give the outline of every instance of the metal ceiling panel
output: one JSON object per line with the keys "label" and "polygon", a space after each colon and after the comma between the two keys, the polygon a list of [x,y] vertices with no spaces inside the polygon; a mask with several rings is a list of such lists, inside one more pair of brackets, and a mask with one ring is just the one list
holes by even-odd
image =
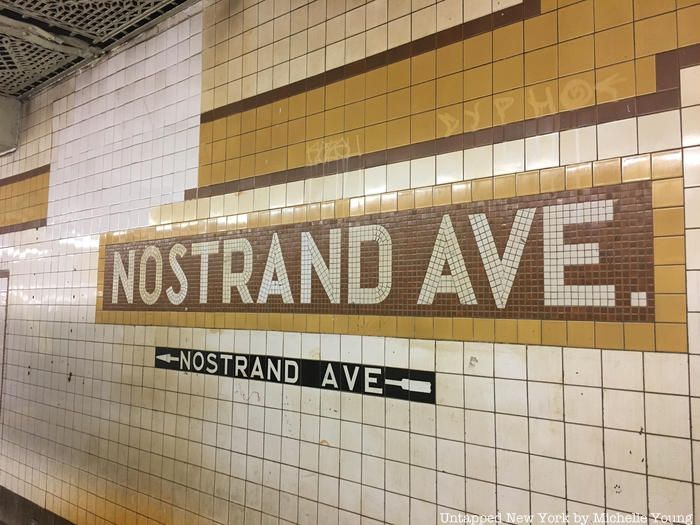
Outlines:
{"label": "metal ceiling panel", "polygon": [[48,83],[67,71],[84,65],[100,54],[133,37],[183,7],[195,3],[195,0],[21,0],[8,1],[0,0],[0,94],[23,97]]}

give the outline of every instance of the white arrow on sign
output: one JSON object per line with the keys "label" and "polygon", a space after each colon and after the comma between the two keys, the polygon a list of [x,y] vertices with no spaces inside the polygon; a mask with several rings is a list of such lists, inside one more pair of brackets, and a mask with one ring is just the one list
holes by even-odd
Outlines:
{"label": "white arrow on sign", "polygon": [[158,355],[157,354],[156,359],[163,361],[167,363],[175,362],[179,362],[179,357],[174,356],[170,354],[161,354],[163,355]]}

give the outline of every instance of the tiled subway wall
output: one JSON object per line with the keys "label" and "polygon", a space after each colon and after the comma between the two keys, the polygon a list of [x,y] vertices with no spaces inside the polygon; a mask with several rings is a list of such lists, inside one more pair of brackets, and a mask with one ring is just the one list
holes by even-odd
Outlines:
{"label": "tiled subway wall", "polygon": [[353,1],[208,1],[192,6],[132,43],[25,103],[20,149],[0,159],[0,228],[0,300],[6,332],[0,345],[0,485],[73,523],[363,524],[503,523],[695,523],[700,409],[700,215],[700,5],[691,0]]}

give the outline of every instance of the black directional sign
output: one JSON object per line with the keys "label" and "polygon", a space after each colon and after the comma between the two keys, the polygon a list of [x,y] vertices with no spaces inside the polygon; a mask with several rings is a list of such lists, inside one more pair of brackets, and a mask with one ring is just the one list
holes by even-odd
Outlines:
{"label": "black directional sign", "polygon": [[160,347],[156,347],[155,360],[156,368],[244,379],[274,382],[286,384],[402,399],[435,404],[435,373],[433,372],[362,364],[292,358],[264,355],[240,354]]}

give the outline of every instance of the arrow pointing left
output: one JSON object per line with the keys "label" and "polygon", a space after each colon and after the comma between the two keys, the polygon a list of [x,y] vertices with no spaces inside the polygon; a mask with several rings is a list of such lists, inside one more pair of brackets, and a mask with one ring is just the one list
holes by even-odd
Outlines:
{"label": "arrow pointing left", "polygon": [[169,364],[169,363],[174,362],[179,362],[179,357],[171,355],[172,354],[163,354],[161,355],[155,355],[156,359],[160,360]]}

